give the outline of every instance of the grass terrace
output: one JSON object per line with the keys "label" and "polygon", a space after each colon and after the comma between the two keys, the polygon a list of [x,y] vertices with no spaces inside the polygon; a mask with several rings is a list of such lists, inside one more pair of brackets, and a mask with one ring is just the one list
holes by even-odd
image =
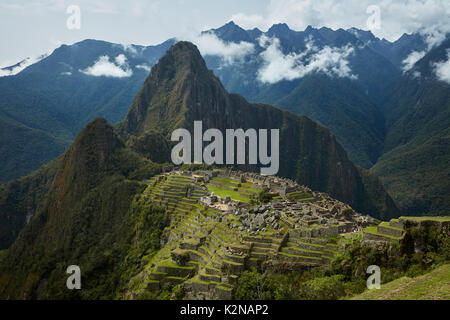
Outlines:
{"label": "grass terrace", "polygon": [[413,217],[403,216],[398,219],[406,220],[417,221],[434,221],[445,222],[450,221],[450,216],[445,217],[441,216],[437,216],[419,217]]}
{"label": "grass terrace", "polygon": [[286,195],[287,199],[291,201],[300,201],[315,200],[315,199],[311,194],[303,192],[304,191],[293,191],[295,192],[287,193]]}
{"label": "grass terrace", "polygon": [[404,237],[399,237],[386,234],[382,233],[381,233],[378,231],[376,226],[373,226],[365,228],[363,232],[365,233],[372,234],[374,235],[383,237],[398,241],[402,239]]}
{"label": "grass terrace", "polygon": [[226,189],[215,186],[214,186],[210,184],[207,187],[209,192],[214,192],[214,195],[216,195],[224,199],[227,197],[229,197],[234,200],[236,200],[247,203],[250,203],[250,198],[242,195],[239,192]]}

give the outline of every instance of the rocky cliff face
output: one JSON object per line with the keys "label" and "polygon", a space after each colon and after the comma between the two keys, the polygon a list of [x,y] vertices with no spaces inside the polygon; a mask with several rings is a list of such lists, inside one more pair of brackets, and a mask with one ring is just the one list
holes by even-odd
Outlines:
{"label": "rocky cliff face", "polygon": [[[180,42],[173,46],[152,70],[144,85],[135,98],[124,121],[118,125],[119,132],[126,139],[144,135],[148,130],[157,130],[168,138],[175,128],[185,128],[193,132],[193,121],[202,121],[204,130],[215,127],[224,133],[226,129],[280,129],[280,166],[279,175],[293,179],[316,190],[326,192],[338,199],[349,204],[359,211],[383,218],[395,217],[400,213],[377,179],[363,179],[364,170],[358,170],[348,157],[345,151],[330,131],[306,117],[293,114],[265,104],[250,104],[241,96],[227,93],[221,83],[207,67],[198,50],[192,43]],[[380,192],[375,195],[367,191],[376,189]]]}

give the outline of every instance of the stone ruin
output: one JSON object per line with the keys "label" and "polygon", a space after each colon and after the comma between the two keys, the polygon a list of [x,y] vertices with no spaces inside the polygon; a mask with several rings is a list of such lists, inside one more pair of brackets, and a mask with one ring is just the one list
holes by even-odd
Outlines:
{"label": "stone ruin", "polygon": [[[189,299],[229,299],[239,276],[245,270],[250,268],[267,269],[279,264],[289,268],[313,267],[328,263],[340,250],[336,238],[337,234],[358,231],[374,222],[373,219],[355,212],[347,205],[319,192],[313,192],[308,188],[288,179],[230,170],[193,171],[176,171],[162,174],[149,181],[144,196],[154,203],[164,207],[171,220],[170,228],[165,231],[160,252],[149,262],[148,269],[139,275],[140,281],[147,286],[141,290],[157,290],[167,283],[182,285]],[[216,188],[222,186],[224,191],[238,192],[247,202],[211,194],[206,187],[213,184]],[[265,189],[276,198],[268,203],[253,204],[250,200],[253,193]]]}

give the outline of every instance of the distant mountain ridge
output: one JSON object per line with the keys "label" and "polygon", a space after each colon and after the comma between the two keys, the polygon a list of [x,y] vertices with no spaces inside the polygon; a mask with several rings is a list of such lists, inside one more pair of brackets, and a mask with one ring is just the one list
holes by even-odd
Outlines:
{"label": "distant mountain ridge", "polygon": [[[150,69],[176,40],[171,39],[157,46],[120,45],[97,40],[88,39],[70,46],[64,45],[57,49],[53,53],[13,76],[0,77],[0,88],[5,96],[0,102],[0,116],[3,120],[10,119],[23,126],[33,129],[40,130],[49,135],[49,152],[45,152],[45,145],[41,155],[37,156],[28,152],[27,148],[22,148],[20,152],[25,159],[23,169],[13,171],[0,169],[0,183],[23,175],[32,171],[62,152],[70,143],[85,124],[97,117],[104,117],[113,124],[122,119],[126,113],[128,106],[144,81]],[[279,83],[269,88],[257,86],[252,88],[246,87],[245,83],[253,82],[256,65],[248,58],[249,67],[237,73],[233,72],[237,66],[223,67],[217,57],[205,56],[207,64],[219,77],[228,91],[242,94],[249,100],[274,104],[297,113],[302,113],[332,129],[355,162],[369,168],[381,153],[382,146],[380,142],[384,137],[382,116],[367,97],[355,91],[354,85],[344,81],[339,85],[351,98],[347,99],[349,106],[344,109],[332,104],[331,108],[338,114],[333,118],[342,120],[330,121],[329,110],[324,112],[318,107],[315,96],[290,94],[295,100],[304,99],[313,103],[298,104],[283,98],[291,92],[284,90],[280,91],[280,87],[297,87],[295,81],[291,84]],[[270,28],[266,33],[269,37],[279,37],[284,51],[301,50],[305,48],[305,39],[314,35],[314,42],[320,46],[339,46],[349,43],[361,45],[365,42],[350,32],[341,29],[336,31],[326,28],[316,29],[309,27],[304,31],[293,31],[283,23]],[[90,76],[83,73],[87,68],[94,66],[100,57],[106,56],[112,64],[119,55],[124,55],[127,65],[132,72],[131,76],[120,78],[101,76]],[[264,33],[258,29],[244,30],[231,22],[220,28],[203,32],[213,33],[226,42],[247,41],[257,44],[258,40]],[[18,161],[16,153],[9,153],[0,168],[13,168]],[[363,114],[351,103],[354,99],[364,109],[369,110],[368,114]],[[360,131],[362,136],[359,140],[346,132]],[[19,130],[10,128],[7,136],[20,135]],[[7,138],[2,143],[6,149],[11,148]],[[385,70],[388,78],[393,71],[392,66]],[[3,68],[10,71],[14,66]],[[365,88],[374,88],[373,83]],[[362,146],[363,141],[367,141],[367,146]],[[394,46],[382,40],[385,45]],[[257,48],[256,53],[262,50]]]}
{"label": "distant mountain ridge", "polygon": [[[174,42],[174,40],[169,40],[157,46],[144,47],[140,46],[124,46],[96,40],[86,40],[70,46],[64,45],[55,50],[52,54],[14,76],[0,77],[0,90],[3,95],[0,101],[0,121],[9,123],[3,129],[0,139],[1,148],[6,151],[0,159],[0,183],[25,175],[61,154],[70,144],[84,126],[97,117],[104,117],[113,123],[123,119],[129,105],[145,79],[150,69]],[[86,75],[82,71],[94,65],[102,56],[108,57],[113,67],[119,68],[114,59],[122,55],[126,58],[125,62],[132,71],[131,76],[122,78]],[[41,152],[36,152],[25,144],[17,144],[16,140],[36,141],[38,137],[45,137],[36,143]]]}
{"label": "distant mountain ridge", "polygon": [[445,214],[450,203],[450,186],[449,181],[450,173],[450,83],[440,80],[436,75],[435,69],[437,63],[446,62],[450,49],[450,38],[439,46],[433,49],[415,64],[413,69],[403,75],[395,84],[394,93],[383,105],[387,119],[388,133],[386,137],[384,154],[371,170],[381,177],[387,188],[406,213],[410,215],[420,214],[425,212],[430,215]]}
{"label": "distant mountain ridge", "polygon": [[[269,103],[298,114],[303,114],[331,129],[345,148],[354,162],[366,168],[370,168],[382,153],[385,134],[384,117],[378,105],[387,97],[392,84],[401,73],[401,62],[416,48],[412,45],[405,49],[397,49],[396,43],[378,39],[369,31],[364,31],[354,28],[347,30],[340,29],[334,30],[325,27],[317,29],[310,26],[303,31],[293,31],[285,24],[276,24],[264,33],[258,30],[245,30],[230,21],[226,26],[204,32],[217,35],[221,39],[231,42],[247,41],[254,44],[256,50],[241,64],[223,65],[222,61],[216,57],[205,56],[208,66],[213,69],[229,91],[241,94],[249,100],[255,102]],[[256,82],[262,63],[260,57],[265,48],[261,47],[258,39],[262,35],[279,40],[281,53],[286,55],[299,54],[306,51],[308,46],[312,44],[320,49],[329,48],[342,48],[348,46],[354,51],[347,58],[349,69],[358,79],[325,76],[319,71],[314,71],[293,80],[284,80],[271,84]],[[402,39],[411,38],[406,35],[398,41],[407,42]],[[350,132],[359,132],[355,136]],[[322,97],[324,91],[327,97]],[[407,47],[402,43],[402,48]]]}
{"label": "distant mountain ridge", "polygon": [[[424,55],[428,49],[426,39],[420,34],[403,35],[395,43],[375,37],[371,32],[353,28],[346,30],[308,27],[303,31],[293,31],[285,24],[275,24],[266,33],[258,29],[246,30],[231,22],[219,28],[208,30],[201,33],[214,35],[226,45],[247,42],[253,45],[253,51],[242,58],[230,62],[215,54],[203,54],[206,64],[220,80],[227,91],[243,95],[248,101],[269,103],[297,114],[303,114],[330,129],[345,149],[353,162],[368,169],[382,161],[382,165],[377,166],[372,171],[381,174],[381,166],[385,183],[395,176],[385,164],[386,153],[404,142],[403,134],[395,133],[404,128],[399,123],[409,118],[404,116],[408,109],[406,101],[396,101],[396,91],[413,93],[416,87],[414,83],[407,89],[408,81],[404,81],[403,88],[397,84],[422,67],[422,81],[433,78],[433,67],[422,61],[435,62],[425,56],[414,65],[409,73],[404,73],[403,61],[416,51]],[[124,46],[96,40],[86,40],[70,46],[62,46],[52,54],[14,76],[0,78],[0,87],[5,98],[0,101],[0,121],[5,124],[1,144],[6,152],[0,160],[0,183],[27,174],[63,152],[86,123],[100,116],[113,123],[123,119],[132,100],[144,82],[149,70],[176,40],[172,39],[157,46]],[[303,57],[293,62],[308,63],[317,55],[341,55],[347,63],[347,76],[340,77],[333,73],[328,74],[322,70],[314,70],[292,80],[283,80],[273,83],[264,83],[258,80],[258,73],[265,62],[261,54],[265,52],[273,39],[279,39],[278,58],[284,63],[293,57],[301,57],[304,52],[311,50]],[[106,61],[114,66],[120,77],[87,75],[97,63]],[[167,144],[158,132],[153,132],[129,142],[130,146],[138,147],[144,145],[137,140],[151,141],[162,149],[168,149]],[[430,133],[419,136],[433,138],[435,130],[425,129],[431,126],[436,129],[446,127],[441,115],[422,128],[421,121],[405,128],[413,128]],[[440,105],[446,105],[445,94],[437,94],[433,101],[431,118]],[[401,192],[396,191],[396,202],[405,203],[405,197],[414,197],[416,193],[410,194],[403,187]],[[440,86],[445,93],[448,88],[443,81],[433,81],[428,84],[437,90]],[[417,207],[426,214],[433,200],[426,200],[427,205]],[[24,146],[16,141],[30,141],[35,148]],[[139,149],[149,156],[154,156],[153,150]],[[261,47],[261,36],[270,40]],[[155,161],[167,160],[164,155],[158,155]],[[332,65],[343,71],[344,67],[338,64]],[[404,168],[406,176],[409,168]],[[416,102],[408,100],[409,105]]]}

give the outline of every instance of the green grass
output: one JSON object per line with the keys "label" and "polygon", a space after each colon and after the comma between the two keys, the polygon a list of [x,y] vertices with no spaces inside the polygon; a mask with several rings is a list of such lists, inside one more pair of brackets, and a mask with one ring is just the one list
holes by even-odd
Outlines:
{"label": "green grass", "polygon": [[315,198],[311,197],[309,198],[297,198],[297,200],[302,201],[308,201],[315,200]]}
{"label": "green grass", "polygon": [[224,232],[220,228],[216,227],[213,231],[226,243],[233,243],[233,241],[234,239]]}
{"label": "green grass", "polygon": [[300,198],[308,198],[313,196],[311,194],[300,191],[296,191],[294,192],[289,193],[287,194],[288,198],[290,196],[294,196]]}
{"label": "green grass", "polygon": [[170,258],[165,260],[164,260],[159,263],[160,266],[162,267],[166,267],[182,269],[190,270],[194,268],[191,266],[181,266],[174,264]]}
{"label": "green grass", "polygon": [[188,281],[189,282],[195,282],[205,284],[214,284],[219,285],[222,283],[214,281],[207,282],[209,281],[204,281],[199,279],[198,275],[195,276]]}
{"label": "green grass", "polygon": [[325,248],[325,245],[311,243],[300,241],[296,241],[298,242],[293,244],[296,246],[297,246],[297,243],[300,244],[311,246],[317,247],[320,248]]}
{"label": "green grass", "polygon": [[222,198],[230,197],[231,199],[236,200],[247,203],[250,203],[250,198],[242,196],[242,195],[235,191],[223,189],[215,186],[209,185],[208,184],[207,188],[209,192],[214,192],[214,195],[216,195]]}
{"label": "green grass", "polygon": [[403,237],[398,237],[385,234],[379,233],[376,226],[372,226],[364,229],[364,232],[380,236],[387,237],[385,238],[390,238],[396,240],[401,240],[402,238]]}
{"label": "green grass", "polygon": [[184,239],[183,241],[188,244],[194,245],[198,245],[199,243],[199,241],[195,239],[189,238],[191,239]]}
{"label": "green grass", "polygon": [[277,254],[290,257],[297,257],[307,259],[311,259],[320,261],[321,259],[321,257],[305,256],[293,254],[288,253],[284,252],[280,252]]}
{"label": "green grass", "polygon": [[225,284],[219,284],[217,287],[220,289],[228,291],[232,291],[233,288],[231,287],[226,286]]}
{"label": "green grass", "polygon": [[363,293],[352,298],[354,300],[450,300],[450,264],[446,264],[424,275],[413,278],[405,277],[400,278],[386,284],[382,284],[380,289],[367,290]]}
{"label": "green grass", "polygon": [[436,221],[443,222],[450,221],[450,216],[445,217],[441,216],[441,217],[436,216],[416,217],[403,216],[399,218],[404,220],[421,221]]}
{"label": "green grass", "polygon": [[216,177],[211,181],[215,181],[219,180],[227,183],[237,184],[241,183],[240,182],[231,178],[221,177]]}
{"label": "green grass", "polygon": [[185,278],[184,277],[174,276],[169,276],[165,278],[167,279],[171,279],[184,280]]}
{"label": "green grass", "polygon": [[291,201],[300,201],[315,200],[315,199],[311,194],[300,191],[296,191],[286,194],[287,199]]}
{"label": "green grass", "polygon": [[404,229],[397,227],[395,227],[388,224],[390,223],[386,222],[383,222],[379,224],[380,226],[396,230],[400,231],[404,231]]}

